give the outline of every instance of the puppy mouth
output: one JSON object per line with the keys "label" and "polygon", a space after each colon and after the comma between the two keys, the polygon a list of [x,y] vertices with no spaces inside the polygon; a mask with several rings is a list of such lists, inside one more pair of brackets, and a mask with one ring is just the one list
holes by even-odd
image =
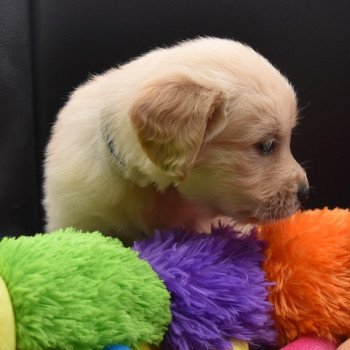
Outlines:
{"label": "puppy mouth", "polygon": [[296,199],[292,204],[275,207],[271,206],[262,206],[264,205],[259,206],[257,210],[253,214],[248,212],[241,212],[246,219],[244,221],[248,223],[255,224],[259,224],[271,222],[286,218],[294,214],[300,207],[300,202]]}

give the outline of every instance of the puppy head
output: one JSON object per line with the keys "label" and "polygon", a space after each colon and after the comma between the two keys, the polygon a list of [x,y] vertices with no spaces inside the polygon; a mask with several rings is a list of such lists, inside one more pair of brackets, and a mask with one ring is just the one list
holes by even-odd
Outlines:
{"label": "puppy head", "polygon": [[291,132],[296,123],[296,102],[292,88],[287,86],[284,90],[280,89],[269,95],[246,91],[226,102],[227,106],[226,110],[228,121],[225,129],[209,142],[203,144],[191,173],[179,186],[183,193],[199,202],[209,204],[219,215],[227,215],[241,222],[254,223],[282,218],[290,215],[296,211],[307,195],[308,183],[305,172],[291,154],[290,146]]}
{"label": "puppy head", "polygon": [[156,81],[145,87],[137,97],[130,111],[131,120],[143,150],[152,162],[179,183],[178,188],[184,197],[208,208],[217,215],[226,215],[241,222],[257,222],[285,217],[292,214],[299,206],[298,191],[308,186],[304,171],[290,153],[290,143],[291,131],[295,124],[297,111],[294,90],[279,73],[271,78],[277,82],[271,82],[268,89],[261,81],[254,85],[250,79],[244,79],[246,84],[237,85],[236,78],[232,89],[224,89],[227,84],[199,83],[184,75],[177,75]]}

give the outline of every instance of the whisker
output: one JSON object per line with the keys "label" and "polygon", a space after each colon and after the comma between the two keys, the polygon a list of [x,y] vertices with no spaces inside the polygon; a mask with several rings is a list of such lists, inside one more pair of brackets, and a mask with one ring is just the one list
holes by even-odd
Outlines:
{"label": "whisker", "polygon": [[[261,201],[260,203],[254,214],[254,217],[256,217],[261,207],[264,209],[266,208],[263,206],[263,202]],[[256,203],[259,203],[259,202],[256,201]]]}
{"label": "whisker", "polygon": [[260,219],[258,223],[259,227],[261,225],[265,217],[268,212],[269,209],[267,207],[263,215]]}
{"label": "whisker", "polygon": [[298,113],[300,113],[304,110],[310,106],[310,101],[308,101],[305,106],[304,106],[300,108],[298,106]]}
{"label": "whisker", "polygon": [[309,186],[309,189],[311,193],[315,194],[317,191],[316,187],[312,186]]}
{"label": "whisker", "polygon": [[311,160],[307,160],[307,161],[300,162],[300,166],[305,170],[307,170],[311,169]]}
{"label": "whisker", "polygon": [[300,162],[300,165],[304,166],[304,165],[313,162],[310,160],[306,160],[302,162]]}

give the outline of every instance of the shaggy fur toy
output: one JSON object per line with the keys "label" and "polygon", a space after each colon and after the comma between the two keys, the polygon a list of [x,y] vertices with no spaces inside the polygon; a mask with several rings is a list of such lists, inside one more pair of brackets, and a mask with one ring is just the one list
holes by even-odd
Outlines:
{"label": "shaggy fur toy", "polygon": [[[97,233],[84,234],[71,230],[15,239],[4,238],[0,243],[0,350],[60,350],[101,350],[105,345],[117,349],[130,348],[148,350],[153,347],[141,346],[146,343],[160,344],[164,349],[185,350],[236,350],[261,345],[263,349],[274,344],[275,332],[271,316],[272,308],[268,301],[268,288],[270,301],[274,306],[275,323],[280,337],[280,345],[290,343],[291,349],[315,349],[315,338],[305,338],[308,334],[320,338],[318,348],[324,350],[350,337],[350,212],[346,210],[324,210],[300,212],[290,218],[261,228],[258,240],[254,232],[246,236],[238,235],[233,228],[221,226],[213,230],[211,235],[191,233],[185,230],[171,230],[161,233],[157,232],[152,238],[134,245],[134,251],[124,247],[120,242]],[[245,341],[234,343],[233,338]],[[341,346],[346,349],[346,342]]]}
{"label": "shaggy fur toy", "polygon": [[271,317],[272,307],[267,301],[267,289],[268,285],[261,267],[263,260],[262,245],[254,235],[243,237],[238,237],[237,232],[229,227],[213,228],[211,235],[188,233],[184,230],[166,231],[140,243],[135,243],[135,249],[140,252],[140,257],[147,260],[165,283],[168,290],[172,296],[172,320],[163,345],[164,349],[189,350],[210,349],[223,350],[232,349],[231,338],[246,340],[251,344],[270,345],[275,344],[275,334]]}
{"label": "shaggy fur toy", "polygon": [[270,291],[270,300],[275,308],[275,319],[282,343],[288,343],[301,336],[311,334],[332,341],[341,342],[350,336],[350,214],[349,210],[334,209],[336,210],[323,209],[297,213],[289,219],[278,222],[272,225],[263,226],[261,232],[261,238],[267,241],[265,269],[269,280],[275,282]]}
{"label": "shaggy fur toy", "polygon": [[14,316],[10,320],[4,317],[3,309],[6,304],[0,305],[0,329],[7,328],[16,330],[2,335],[0,339],[0,350],[46,350],[50,349],[65,350],[101,350],[106,344],[121,343],[132,346],[147,342],[158,343],[162,340],[171,316],[170,311],[169,295],[164,286],[148,263],[138,258],[135,252],[122,246],[121,241],[104,237],[99,233],[84,234],[68,229],[45,235],[37,235],[33,237],[21,237],[17,239],[6,238],[0,241],[0,277],[4,282],[9,295]]}
{"label": "shaggy fur toy", "polygon": [[282,350],[336,350],[336,345],[332,342],[331,341],[315,337],[309,336],[305,336],[294,341],[281,349]]}

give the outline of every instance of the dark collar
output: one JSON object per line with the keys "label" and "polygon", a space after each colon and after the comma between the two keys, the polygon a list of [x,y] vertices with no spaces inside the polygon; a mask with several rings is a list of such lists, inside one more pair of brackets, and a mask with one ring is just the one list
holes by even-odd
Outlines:
{"label": "dark collar", "polygon": [[107,148],[114,159],[117,167],[124,174],[127,170],[127,166],[123,155],[120,150],[117,149],[113,139],[108,129],[107,125],[105,125],[101,123],[101,131],[102,137]]}

